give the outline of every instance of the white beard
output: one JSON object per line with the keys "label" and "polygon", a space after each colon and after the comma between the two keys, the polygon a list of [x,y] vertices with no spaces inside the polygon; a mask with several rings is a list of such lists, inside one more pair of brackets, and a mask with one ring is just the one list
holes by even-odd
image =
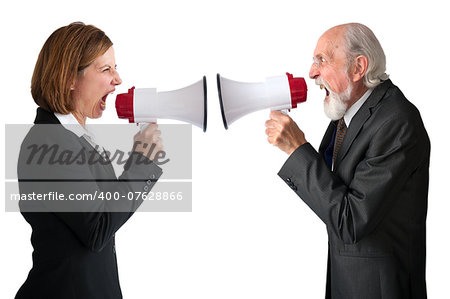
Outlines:
{"label": "white beard", "polygon": [[328,90],[329,94],[325,100],[324,101],[324,111],[327,117],[333,120],[339,120],[344,116],[348,106],[348,102],[350,98],[352,90],[352,86],[349,81],[347,89],[339,94],[332,91],[329,87],[328,83],[321,78],[317,78],[315,83],[318,85],[324,85],[327,90]]}

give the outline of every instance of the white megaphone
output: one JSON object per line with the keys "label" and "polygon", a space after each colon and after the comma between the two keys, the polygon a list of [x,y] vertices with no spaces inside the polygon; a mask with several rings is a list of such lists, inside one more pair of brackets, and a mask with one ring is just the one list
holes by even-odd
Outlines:
{"label": "white megaphone", "polygon": [[266,82],[251,83],[239,82],[224,78],[217,74],[217,83],[222,117],[225,129],[236,120],[249,113],[264,109],[271,108],[271,110],[284,110],[296,108],[298,103],[305,102],[307,95],[307,86],[303,77],[294,78],[292,74],[286,73],[286,76],[281,76],[266,78]]}
{"label": "white megaphone", "polygon": [[118,94],[116,98],[116,110],[119,118],[124,119],[128,119],[130,123],[145,123],[156,122],[156,119],[171,119],[183,121],[194,125],[201,128],[206,132],[207,120],[207,95],[206,78],[204,75],[203,79],[187,87],[172,91],[158,92],[156,88],[137,88],[133,87],[127,91],[129,93]]}

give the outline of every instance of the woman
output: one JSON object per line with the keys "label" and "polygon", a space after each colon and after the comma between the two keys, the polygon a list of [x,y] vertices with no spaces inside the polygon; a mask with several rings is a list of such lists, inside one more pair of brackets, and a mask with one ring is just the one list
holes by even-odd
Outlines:
{"label": "woman", "polygon": [[[31,93],[38,107],[35,123],[22,143],[18,166],[19,188],[22,194],[61,194],[66,198],[72,195],[106,193],[124,195],[138,191],[149,191],[161,174],[161,169],[151,161],[153,154],[162,149],[160,133],[155,123],[134,136],[134,145],[121,176],[117,179],[108,159],[85,127],[87,118],[100,118],[106,106],[106,97],[122,82],[116,70],[114,51],[110,40],[99,28],[81,23],[73,23],[55,31],[47,40],[39,55],[32,78]],[[99,200],[82,201],[64,200],[52,202],[48,200],[21,202],[20,206],[23,216],[32,227],[33,265],[27,279],[17,293],[16,298],[121,298],[114,242],[114,234],[129,218],[141,203],[142,197],[134,200],[120,200],[110,203]],[[157,149],[149,153],[147,144],[154,143]]]}

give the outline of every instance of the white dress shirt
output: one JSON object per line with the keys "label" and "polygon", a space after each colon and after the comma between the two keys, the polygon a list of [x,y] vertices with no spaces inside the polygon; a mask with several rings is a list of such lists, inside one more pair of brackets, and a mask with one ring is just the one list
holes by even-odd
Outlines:
{"label": "white dress shirt", "polygon": [[344,120],[347,127],[347,129],[350,125],[351,120],[368,98],[372,92],[373,90],[373,88],[369,89],[368,89],[361,98],[350,107],[346,112],[344,116]]}
{"label": "white dress shirt", "polygon": [[80,124],[76,118],[70,113],[65,115],[58,113],[53,113],[58,119],[63,126],[65,128],[73,133],[80,138],[82,137],[106,160],[107,156],[105,151],[104,148],[99,145],[96,141],[95,135]]}

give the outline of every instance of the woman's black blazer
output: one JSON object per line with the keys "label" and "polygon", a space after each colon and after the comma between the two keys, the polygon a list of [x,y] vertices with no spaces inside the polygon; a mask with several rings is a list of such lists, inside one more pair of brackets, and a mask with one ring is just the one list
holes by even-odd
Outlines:
{"label": "woman's black blazer", "polygon": [[[31,200],[20,202],[20,208],[23,216],[32,228],[31,242],[33,247],[33,266],[25,282],[16,294],[16,298],[57,298],[61,299],[80,298],[122,298],[119,282],[114,240],[115,232],[127,221],[143,200],[123,201],[108,203],[102,201],[84,202],[69,201],[57,202]],[[83,137],[80,138],[62,126],[54,114],[38,107],[35,123],[23,141],[20,152],[18,166],[19,189],[21,194],[44,194],[57,193],[67,195],[73,193],[93,194],[103,192],[126,194],[130,192],[150,190],[162,173],[161,169],[141,154],[134,152],[130,155],[121,176],[117,179],[109,161],[103,160]],[[97,155],[98,160],[88,159],[88,155],[93,153]],[[35,154],[39,146],[46,146],[39,154]],[[44,156],[45,149],[49,150]]]}

